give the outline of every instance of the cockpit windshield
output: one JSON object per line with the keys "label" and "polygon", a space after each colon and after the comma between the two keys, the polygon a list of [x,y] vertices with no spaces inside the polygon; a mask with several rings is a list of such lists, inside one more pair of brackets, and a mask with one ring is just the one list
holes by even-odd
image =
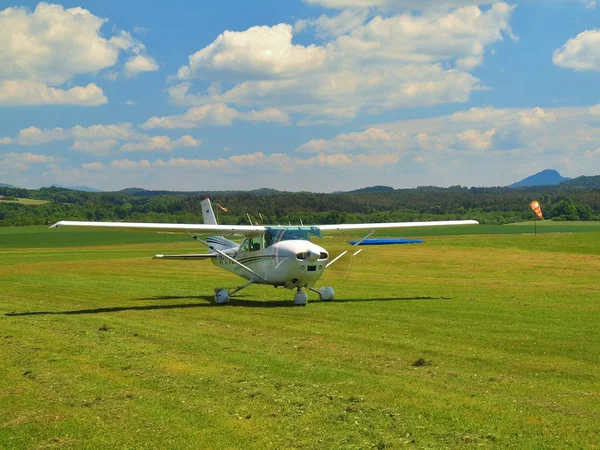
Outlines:
{"label": "cockpit windshield", "polygon": [[320,228],[314,227],[298,226],[300,227],[267,227],[264,235],[265,241],[265,248],[270,246],[275,243],[282,241],[293,240],[303,240],[310,241],[310,237],[314,236],[318,238],[322,238]]}

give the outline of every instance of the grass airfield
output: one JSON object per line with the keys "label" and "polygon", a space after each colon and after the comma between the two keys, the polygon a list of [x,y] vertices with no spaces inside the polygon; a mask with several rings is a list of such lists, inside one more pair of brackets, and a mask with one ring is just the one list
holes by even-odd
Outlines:
{"label": "grass airfield", "polygon": [[[487,228],[489,234],[449,235],[473,230],[406,230],[405,236],[426,236],[424,244],[365,248],[357,258],[344,258],[327,271],[319,284],[336,288],[336,302],[320,302],[311,294],[308,307],[291,307],[292,291],[251,286],[224,308],[212,305],[213,288],[235,286],[240,280],[205,261],[157,261],[149,258],[156,253],[198,252],[201,247],[184,235],[22,227],[0,230],[0,448],[401,448],[600,448],[600,237],[599,224],[542,224],[534,238],[530,224]],[[334,255],[346,248],[345,238],[327,238],[323,244]]]}

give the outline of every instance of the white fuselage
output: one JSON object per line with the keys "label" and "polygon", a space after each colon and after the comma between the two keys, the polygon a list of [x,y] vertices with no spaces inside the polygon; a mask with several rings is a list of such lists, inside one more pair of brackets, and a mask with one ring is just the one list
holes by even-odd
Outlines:
{"label": "white fuselage", "polygon": [[289,289],[300,288],[312,288],[323,273],[329,259],[329,253],[321,247],[307,240],[284,240],[273,244],[266,248],[252,251],[243,246],[226,250],[226,254],[253,271],[259,278],[248,270],[225,257],[220,255],[212,259],[214,264],[244,278],[254,281],[259,284],[267,284],[275,286],[283,286]]}

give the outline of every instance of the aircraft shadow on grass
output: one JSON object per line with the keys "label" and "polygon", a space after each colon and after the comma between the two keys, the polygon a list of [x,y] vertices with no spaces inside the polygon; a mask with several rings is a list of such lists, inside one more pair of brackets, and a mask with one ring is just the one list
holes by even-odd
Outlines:
{"label": "aircraft shadow on grass", "polygon": [[[294,307],[293,303],[289,300],[274,300],[268,301],[252,300],[238,297],[232,298],[227,306],[213,304],[213,296],[155,296],[157,297],[143,298],[136,299],[142,301],[153,301],[176,300],[194,299],[206,301],[203,303],[193,303],[173,304],[165,305],[123,306],[64,311],[56,311],[16,312],[6,313],[5,316],[13,317],[30,316],[57,315],[72,315],[110,313],[128,311],[145,311],[179,309],[205,307],[218,307],[222,308],[235,307],[264,308],[287,307]],[[382,298],[354,299],[342,299],[331,302],[326,302],[319,300],[310,301],[309,303],[319,303],[328,304],[362,302],[412,301],[427,300],[451,300],[451,298],[445,297],[427,297],[404,297]]]}

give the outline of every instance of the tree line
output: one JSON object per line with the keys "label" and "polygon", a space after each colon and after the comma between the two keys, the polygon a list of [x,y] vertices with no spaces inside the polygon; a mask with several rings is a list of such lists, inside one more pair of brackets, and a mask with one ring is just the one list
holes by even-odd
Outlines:
{"label": "tree line", "polygon": [[[287,193],[271,191],[265,194],[242,192],[229,192],[209,193],[221,224],[248,224],[248,213],[254,222],[274,224],[319,224],[369,222],[474,219],[487,224],[503,224],[529,220],[533,217],[528,205],[534,199],[540,201],[545,217],[556,220],[600,220],[600,189],[579,187],[569,190],[544,189],[470,188],[455,186],[450,188],[422,187],[413,189],[324,194],[320,193]],[[206,196],[202,193],[163,193],[151,196],[151,190],[138,193],[93,193],[54,187],[35,190],[1,187],[0,195],[6,197],[0,204],[0,226],[37,225],[49,224],[62,220],[119,221],[202,223],[202,213],[200,203]],[[27,205],[5,199],[25,198],[48,201],[40,205]],[[216,202],[226,208],[226,212],[217,207]]]}

